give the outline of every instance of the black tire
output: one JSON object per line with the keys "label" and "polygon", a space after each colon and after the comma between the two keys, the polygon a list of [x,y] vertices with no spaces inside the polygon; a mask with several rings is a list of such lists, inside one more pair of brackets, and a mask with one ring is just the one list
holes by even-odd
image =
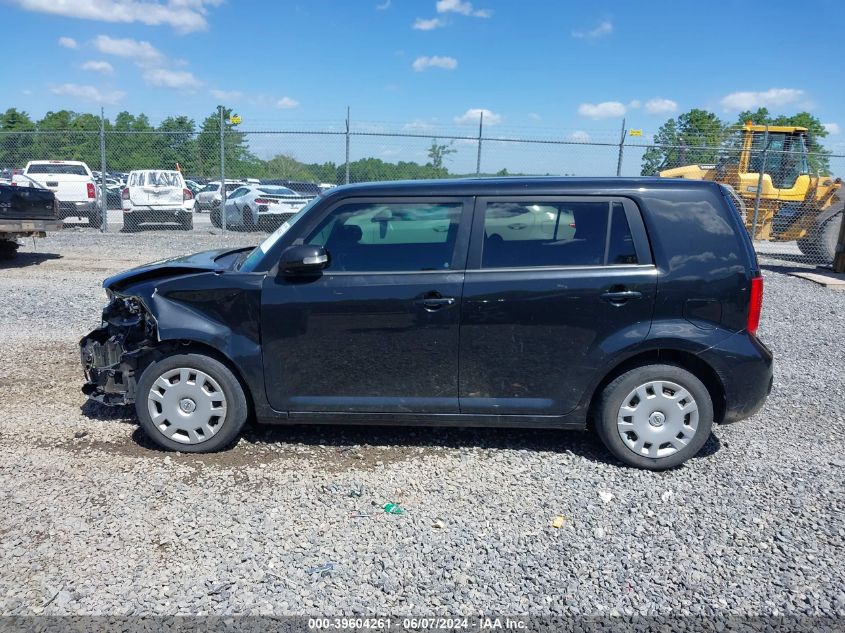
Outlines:
{"label": "black tire", "polygon": [[806,236],[798,240],[799,248],[804,255],[817,263],[826,264],[832,262],[836,254],[836,247],[843,216],[841,212],[819,224],[814,225]]}
{"label": "black tire", "polygon": [[[248,404],[243,388],[231,370],[218,360],[204,355],[192,353],[180,353],[165,357],[152,363],[145,368],[137,385],[135,408],[141,427],[146,435],[157,445],[167,450],[196,453],[205,453],[218,451],[228,447],[236,440],[248,417]],[[203,372],[212,378],[219,386],[225,398],[226,408],[225,416],[213,427],[216,429],[210,437],[196,443],[186,443],[168,438],[153,421],[149,408],[149,395],[159,377],[168,372],[182,368]]]}
{"label": "black tire", "polygon": [[88,225],[93,228],[101,228],[102,225],[103,215],[101,210],[97,209],[96,211],[92,212],[88,219]]}
{"label": "black tire", "polygon": [[12,260],[16,258],[20,244],[15,240],[0,239],[0,260]]}
{"label": "black tire", "polygon": [[134,213],[125,213],[123,217],[123,231],[132,233],[140,231],[139,220],[138,216]]}
{"label": "black tire", "polygon": [[193,230],[193,214],[189,212],[181,214],[179,218],[180,229],[184,231],[189,231]]}
{"label": "black tire", "polygon": [[221,217],[219,207],[215,207],[210,210],[210,220],[212,225],[217,228],[221,228]]}
{"label": "black tire", "polygon": [[242,216],[242,230],[246,232],[254,232],[256,229],[255,223],[252,216],[252,212],[248,205],[244,205],[241,210]]}
{"label": "black tire", "polygon": [[[679,465],[698,453],[710,436],[713,422],[713,406],[711,397],[705,385],[694,375],[682,367],[666,364],[652,364],[631,369],[615,379],[604,388],[595,411],[595,424],[597,433],[604,444],[613,455],[628,465],[650,470],[665,470]],[[640,386],[652,381],[662,381],[674,383],[689,392],[697,405],[698,420],[697,426],[685,446],[668,455],[660,457],[651,457],[636,452],[623,441],[617,426],[620,409],[630,393]],[[635,432],[628,436],[631,442],[640,439]],[[664,450],[672,450],[669,446]]]}

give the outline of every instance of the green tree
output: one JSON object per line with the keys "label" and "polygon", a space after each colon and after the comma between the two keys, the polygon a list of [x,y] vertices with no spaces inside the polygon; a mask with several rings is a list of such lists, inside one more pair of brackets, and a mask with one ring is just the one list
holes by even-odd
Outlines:
{"label": "green tree", "polygon": [[159,158],[161,166],[172,170],[178,164],[185,175],[193,175],[199,172],[199,164],[197,158],[197,144],[195,138],[196,126],[193,120],[186,116],[166,117],[157,128],[158,134],[154,135],[155,141],[155,151]]}
{"label": "green tree", "polygon": [[644,152],[641,175],[655,175],[659,170],[691,164],[702,164],[715,163],[727,132],[725,124],[712,112],[699,109],[692,109],[675,119],[671,118],[662,125],[655,136],[653,144]]}
{"label": "green tree", "polygon": [[[249,151],[245,134],[238,131],[229,121],[233,110],[224,107],[224,153],[226,174],[227,178],[249,176],[249,167],[257,160]],[[219,112],[215,111],[203,121],[200,132],[197,138],[197,159],[201,176],[215,178],[220,178],[220,125]]]}
{"label": "green tree", "polygon": [[444,161],[448,156],[457,152],[457,150],[452,147],[452,143],[446,144],[438,143],[438,139],[434,138],[428,152],[428,156],[432,166],[436,169],[442,169],[444,166]]}
{"label": "green tree", "polygon": [[0,115],[0,167],[22,167],[25,163],[33,158],[33,148],[35,140],[34,132],[37,126],[26,112],[19,111],[15,108],[10,108]]}

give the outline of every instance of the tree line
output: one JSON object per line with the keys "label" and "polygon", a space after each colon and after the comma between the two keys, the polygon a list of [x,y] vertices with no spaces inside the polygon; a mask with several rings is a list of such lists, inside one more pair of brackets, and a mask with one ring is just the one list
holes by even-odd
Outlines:
{"label": "tree line", "polygon": [[[154,126],[145,114],[134,115],[125,111],[105,120],[107,168],[112,171],[180,166],[187,176],[216,179],[220,173],[220,117],[216,110],[199,124],[187,116],[170,116]],[[828,153],[819,141],[829,133],[818,119],[805,111],[789,116],[772,116],[766,108],[740,113],[735,122],[725,122],[712,112],[694,109],[666,121],[655,134],[652,144],[644,151],[641,174],[652,175],[664,168],[697,163],[704,164],[715,163],[737,126],[748,121],[758,124],[802,126],[808,128],[808,150],[813,153],[810,160],[813,171],[829,172]],[[100,165],[100,119],[96,115],[65,110],[51,111],[36,121],[25,112],[10,108],[0,115],[0,168],[22,167],[28,160],[41,159],[83,160],[94,170]],[[254,177],[336,183],[345,182],[346,164],[329,161],[321,163],[304,163],[284,153],[263,160],[250,149],[246,134],[229,122],[232,111],[224,109],[224,157],[227,177],[237,178]],[[372,157],[349,162],[350,181],[442,178],[459,175],[449,171],[446,163],[455,151],[451,144],[433,139],[427,153],[428,161],[423,164],[411,161],[388,162]],[[512,175],[504,169],[492,175]],[[555,173],[555,165],[549,165],[549,173]]]}

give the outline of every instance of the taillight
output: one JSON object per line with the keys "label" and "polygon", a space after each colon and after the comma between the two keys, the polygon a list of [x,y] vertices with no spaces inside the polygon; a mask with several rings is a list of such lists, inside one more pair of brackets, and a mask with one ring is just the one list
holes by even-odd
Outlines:
{"label": "taillight", "polygon": [[759,276],[751,279],[750,296],[747,318],[747,329],[750,334],[756,334],[759,326],[763,297],[763,278]]}
{"label": "taillight", "polygon": [[280,201],[272,199],[256,198],[254,203],[267,205],[268,204],[275,204],[279,202]]}
{"label": "taillight", "polygon": [[186,201],[193,199],[194,196],[192,191],[188,188],[184,188],[183,191],[183,202]]}
{"label": "taillight", "polygon": [[93,183],[89,182],[88,184],[87,182],[87,194],[89,199],[93,199],[96,198],[96,192],[95,187]]}
{"label": "taillight", "polygon": [[129,200],[130,198],[130,193],[128,188],[124,188],[121,192],[121,199],[124,200]]}

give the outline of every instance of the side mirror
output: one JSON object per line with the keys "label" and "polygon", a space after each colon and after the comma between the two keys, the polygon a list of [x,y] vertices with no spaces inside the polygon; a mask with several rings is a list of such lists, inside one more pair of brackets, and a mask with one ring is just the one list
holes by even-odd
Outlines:
{"label": "side mirror", "polygon": [[325,269],[330,264],[330,257],[328,252],[323,246],[309,245],[290,246],[282,253],[279,268],[279,274],[291,274],[314,273]]}

